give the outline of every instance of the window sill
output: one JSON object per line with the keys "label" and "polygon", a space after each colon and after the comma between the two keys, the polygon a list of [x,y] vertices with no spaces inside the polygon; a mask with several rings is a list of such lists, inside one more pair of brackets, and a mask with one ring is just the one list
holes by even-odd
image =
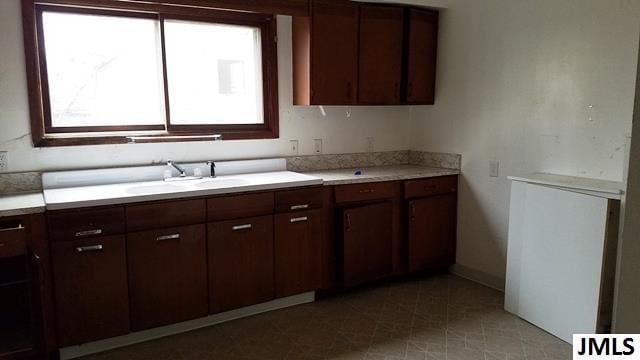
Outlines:
{"label": "window sill", "polygon": [[[174,142],[187,142],[206,141],[229,140],[246,140],[275,139],[279,137],[278,131],[270,130],[258,130],[254,131],[225,131],[214,134],[186,134],[166,133],[154,135],[140,134],[124,134],[120,133],[116,135],[110,134],[91,135],[87,134],[64,134],[46,135],[40,138],[33,138],[35,147],[52,147],[73,146],[96,145],[121,144],[159,143]],[[214,136],[221,135],[221,139]]]}

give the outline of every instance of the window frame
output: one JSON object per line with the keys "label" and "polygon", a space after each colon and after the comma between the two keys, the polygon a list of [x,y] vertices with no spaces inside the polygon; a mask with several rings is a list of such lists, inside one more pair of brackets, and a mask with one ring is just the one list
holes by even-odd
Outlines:
{"label": "window frame", "polygon": [[[70,5],[68,0],[49,0],[45,1],[23,0],[23,21],[32,134],[33,143],[36,147],[125,143],[138,142],[165,142],[210,140],[212,135],[221,135],[225,140],[244,139],[267,139],[279,137],[278,83],[277,60],[277,31],[275,15],[246,12],[164,5],[138,4],[107,0],[109,7],[99,4],[94,0],[75,0]],[[45,11],[54,12],[151,19],[159,21],[162,75],[165,117],[163,125],[87,126],[83,127],[56,127],[52,126],[49,86],[48,82],[42,16]],[[181,125],[171,123],[170,114],[164,27],[164,20],[194,21],[196,22],[248,26],[259,29],[261,36],[261,45],[263,110],[263,124]]]}

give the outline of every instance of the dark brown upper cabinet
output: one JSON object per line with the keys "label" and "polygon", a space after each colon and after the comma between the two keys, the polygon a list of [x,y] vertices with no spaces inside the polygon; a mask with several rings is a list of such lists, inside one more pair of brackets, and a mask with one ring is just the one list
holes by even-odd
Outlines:
{"label": "dark brown upper cabinet", "polygon": [[297,16],[293,18],[293,105],[434,105],[437,49],[438,12],[414,7],[360,3],[338,0],[311,0],[309,16]]}
{"label": "dark brown upper cabinet", "polygon": [[348,1],[316,1],[311,2],[311,16],[293,17],[293,71],[294,105],[352,105],[356,103],[358,82],[358,6]]}
{"label": "dark brown upper cabinet", "polygon": [[438,28],[438,12],[418,9],[409,9],[407,19],[408,19],[407,62],[406,69],[407,73],[406,80],[406,93],[405,100],[407,104],[426,105],[432,105],[435,101],[435,89],[437,50]]}
{"label": "dark brown upper cabinet", "polygon": [[364,105],[395,105],[401,103],[402,60],[403,40],[404,9],[399,7],[373,6],[360,6],[359,27],[359,64],[358,103]]}

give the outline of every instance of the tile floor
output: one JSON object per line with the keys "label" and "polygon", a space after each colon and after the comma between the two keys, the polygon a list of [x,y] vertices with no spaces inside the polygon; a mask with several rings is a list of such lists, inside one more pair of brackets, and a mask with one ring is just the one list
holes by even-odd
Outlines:
{"label": "tile floor", "polygon": [[111,359],[141,359],[166,360],[216,359],[225,360],[248,359],[302,359],[415,360],[508,360],[571,359],[571,349],[569,345],[537,328],[503,311],[503,293],[451,275],[446,275],[421,280],[390,284],[308,304],[231,322],[212,327],[95,355],[87,358],[96,360]]}

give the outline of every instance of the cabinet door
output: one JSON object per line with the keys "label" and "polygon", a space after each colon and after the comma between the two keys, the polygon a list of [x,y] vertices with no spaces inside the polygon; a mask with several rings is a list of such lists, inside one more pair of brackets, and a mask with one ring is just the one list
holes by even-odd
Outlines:
{"label": "cabinet door", "polygon": [[275,279],[276,297],[283,297],[314,290],[320,287],[322,252],[322,226],[320,209],[313,211],[299,212],[275,215]]}
{"label": "cabinet door", "polygon": [[396,7],[372,6],[360,6],[360,13],[359,77],[358,104],[386,105],[401,104],[402,59],[403,43],[403,9]]}
{"label": "cabinet door", "polygon": [[129,310],[125,240],[124,236],[111,236],[77,241],[57,242],[52,245],[52,254],[59,341],[61,347],[122,335],[129,332]]}
{"label": "cabinet door", "polygon": [[319,105],[351,105],[356,103],[358,63],[358,29],[357,6],[345,1],[334,1],[314,1],[312,6],[311,53],[311,103]]}
{"label": "cabinet door", "polygon": [[148,231],[127,234],[127,240],[131,309],[132,329],[136,331],[206,316],[208,312],[205,224]]}
{"label": "cabinet door", "polygon": [[407,76],[406,88],[407,103],[414,104],[434,104],[435,96],[436,61],[437,57],[438,13],[434,11],[430,11],[414,9],[409,9],[409,30]]}
{"label": "cabinet door", "polygon": [[387,202],[377,204],[348,209],[344,210],[343,231],[343,281],[346,288],[384,277],[390,274],[392,270],[392,204]]}
{"label": "cabinet door", "polygon": [[210,312],[216,313],[268,301],[274,299],[274,252],[273,229],[273,216],[263,216],[244,219],[210,223],[208,229],[209,280]]}
{"label": "cabinet door", "polygon": [[456,194],[447,194],[409,201],[409,241],[408,248],[409,268],[412,272],[449,265],[455,262],[456,228]]}

